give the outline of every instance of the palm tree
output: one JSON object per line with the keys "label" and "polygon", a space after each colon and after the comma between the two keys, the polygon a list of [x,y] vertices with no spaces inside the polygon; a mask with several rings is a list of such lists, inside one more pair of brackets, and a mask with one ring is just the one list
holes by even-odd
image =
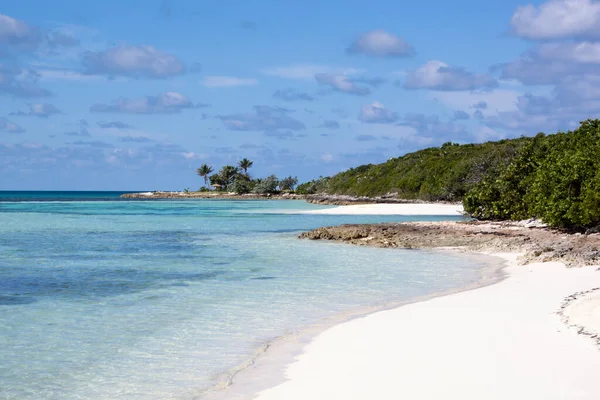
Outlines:
{"label": "palm tree", "polygon": [[250,160],[246,158],[245,158],[238,162],[238,166],[243,170],[247,178],[248,176],[247,169],[251,167],[253,165],[253,161]]}
{"label": "palm tree", "polygon": [[230,185],[235,179],[235,178],[239,173],[239,169],[236,167],[230,165],[226,165],[221,168],[221,169],[219,173],[223,182],[223,185],[226,186]]}
{"label": "palm tree", "polygon": [[213,173],[213,168],[205,163],[205,164],[200,165],[202,166],[196,170],[197,174],[202,177],[204,178],[205,186],[208,186],[208,176],[212,171]]}

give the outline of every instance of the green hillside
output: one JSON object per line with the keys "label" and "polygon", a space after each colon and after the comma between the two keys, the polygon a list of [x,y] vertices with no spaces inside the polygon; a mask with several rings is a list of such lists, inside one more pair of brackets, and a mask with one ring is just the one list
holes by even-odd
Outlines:
{"label": "green hillside", "polygon": [[430,148],[407,154],[398,158],[393,158],[382,164],[371,164],[349,169],[330,178],[324,178],[303,184],[298,187],[297,193],[314,193],[343,194],[357,196],[379,196],[395,192],[401,198],[431,201],[461,201],[465,194],[488,174],[504,167],[511,162],[520,148],[530,141],[530,137],[479,144],[470,144],[462,145],[447,143],[438,148]]}
{"label": "green hillside", "polygon": [[600,120],[586,120],[577,130],[547,135],[541,133],[531,138],[521,138],[476,144],[462,145],[447,143],[438,148],[429,148],[389,160],[381,164],[360,166],[333,176],[305,183],[298,187],[298,193],[315,193],[342,194],[374,197],[396,192],[399,198],[433,201],[462,201],[466,211],[476,218],[498,220],[517,220],[529,218],[539,218],[553,227],[575,231],[579,231],[600,226]]}

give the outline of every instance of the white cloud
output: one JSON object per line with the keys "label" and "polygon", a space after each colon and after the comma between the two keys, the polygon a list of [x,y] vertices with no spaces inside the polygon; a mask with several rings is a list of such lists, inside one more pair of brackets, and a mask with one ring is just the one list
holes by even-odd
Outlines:
{"label": "white cloud", "polygon": [[302,64],[297,64],[288,66],[268,68],[261,70],[263,74],[282,78],[306,80],[313,80],[317,74],[352,75],[363,72],[362,70],[353,68],[334,67],[322,65]]}
{"label": "white cloud", "polygon": [[531,4],[517,7],[511,19],[511,24],[515,33],[525,38],[542,40],[575,37],[600,37],[600,3],[592,0],[551,0],[537,7]]}
{"label": "white cloud", "polygon": [[206,76],[201,83],[203,86],[212,88],[215,87],[225,87],[246,86],[250,86],[258,84],[258,80],[253,78],[243,78],[227,76]]}
{"label": "white cloud", "polygon": [[21,133],[25,132],[25,129],[24,129],[18,125],[7,120],[3,118],[0,118],[0,131],[2,131],[10,133]]}
{"label": "white cloud", "polygon": [[549,60],[554,60],[577,63],[585,63],[600,64],[600,43],[596,42],[589,42],[552,42],[541,44],[535,53],[541,58]]}
{"label": "white cloud", "polygon": [[186,96],[176,92],[166,92],[153,96],[147,96],[139,98],[130,99],[126,98],[120,98],[116,100],[111,104],[99,104],[93,105],[89,110],[93,112],[111,112],[141,114],[164,114],[177,113],[184,109],[198,108],[203,105],[193,104],[191,100]]}
{"label": "white cloud", "polygon": [[315,78],[320,85],[324,85],[329,87],[335,91],[351,94],[357,95],[361,96],[370,94],[371,90],[366,87],[357,85],[352,81],[350,80],[348,76],[342,75],[338,75],[323,73],[315,74]]}
{"label": "white cloud", "polygon": [[94,52],[89,51],[85,53],[82,58],[85,73],[113,76],[126,76],[136,78],[165,78],[182,74],[186,71],[183,63],[173,55],[165,53],[151,46],[132,46],[122,45],[104,51]]}
{"label": "white cloud", "polygon": [[29,110],[28,112],[18,111],[19,112],[10,113],[10,115],[25,116],[34,116],[42,118],[46,118],[54,114],[59,114],[62,112],[52,104],[44,103],[35,103],[33,104],[28,104]]}
{"label": "white cloud", "polygon": [[333,155],[329,153],[325,153],[321,155],[320,159],[323,161],[328,162],[332,162],[334,159]]}
{"label": "white cloud", "polygon": [[484,126],[479,126],[476,130],[474,135],[475,139],[479,142],[483,142],[487,141],[498,140],[506,138],[506,134],[487,126],[483,125]]}
{"label": "white cloud", "polygon": [[0,14],[0,43],[15,46],[30,46],[35,47],[41,40],[40,32],[36,28],[29,25],[24,22],[3,14]]}
{"label": "white cloud", "polygon": [[464,110],[469,109],[472,105],[483,102],[487,104],[487,108],[483,110],[484,114],[492,114],[501,111],[513,111],[517,109],[517,100],[521,93],[512,90],[499,89],[489,92],[458,92],[436,91],[430,92],[427,96],[433,100],[437,100],[448,107],[454,110]]}
{"label": "white cloud", "polygon": [[374,102],[367,105],[363,105],[360,112],[359,116],[359,120],[363,122],[370,123],[392,123],[398,119],[398,114],[388,109],[382,104],[378,102]]}
{"label": "white cloud", "polygon": [[382,30],[375,30],[363,34],[356,40],[351,45],[346,51],[350,54],[362,54],[375,57],[402,57],[414,55],[414,47],[403,40],[403,39],[395,35]]}
{"label": "white cloud", "polygon": [[[54,80],[77,81],[94,81],[106,79],[106,78],[100,76],[94,75],[86,75],[79,72],[70,70],[50,69],[36,69],[36,71],[39,75],[41,80]],[[121,81],[127,78],[120,78],[110,82]]]}
{"label": "white cloud", "polygon": [[181,153],[183,157],[184,158],[188,160],[197,160],[206,159],[207,155],[205,154],[200,154],[193,152],[184,152],[182,153]]}
{"label": "white cloud", "polygon": [[408,89],[426,89],[450,91],[459,91],[472,90],[486,88],[492,88],[498,86],[497,80],[489,75],[478,75],[468,72],[462,68],[452,67],[440,61],[432,60],[418,68],[409,72],[406,77],[404,87]]}
{"label": "white cloud", "polygon": [[28,98],[39,97],[46,97],[52,94],[50,91],[40,88],[37,84],[38,76],[36,72],[30,69],[20,68],[10,64],[0,62],[0,93],[4,93],[18,97]]}
{"label": "white cloud", "polygon": [[278,107],[274,107],[259,105],[254,106],[254,113],[244,113],[219,116],[225,127],[231,130],[242,131],[261,131],[272,132],[282,130],[291,130],[296,131],[305,129],[305,124],[289,115],[290,110]]}

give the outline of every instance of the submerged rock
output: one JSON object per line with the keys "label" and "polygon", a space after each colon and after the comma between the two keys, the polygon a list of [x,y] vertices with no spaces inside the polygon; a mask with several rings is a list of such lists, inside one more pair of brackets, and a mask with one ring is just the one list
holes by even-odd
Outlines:
{"label": "submerged rock", "polygon": [[522,264],[534,262],[560,261],[569,266],[600,264],[600,235],[567,234],[543,227],[515,222],[480,222],[476,221],[460,222],[419,222],[368,224],[351,224],[319,228],[302,234],[298,237],[313,240],[331,240],[366,246],[408,248],[439,248],[450,247],[473,251],[496,252],[518,252],[524,254],[519,258]]}

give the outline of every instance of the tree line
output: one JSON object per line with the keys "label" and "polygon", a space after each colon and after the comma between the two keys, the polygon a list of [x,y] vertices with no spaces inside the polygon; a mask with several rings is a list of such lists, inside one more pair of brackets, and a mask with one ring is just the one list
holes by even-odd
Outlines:
{"label": "tree line", "polygon": [[574,231],[581,231],[600,226],[600,119],[587,119],[576,130],[548,135],[541,133],[530,139],[514,158],[505,167],[493,174],[489,174],[464,197],[465,210],[475,217],[482,219],[502,220],[506,219],[515,220],[536,217],[553,227]]}
{"label": "tree line", "polygon": [[237,194],[255,193],[258,194],[273,194],[281,192],[293,192],[298,182],[297,177],[290,176],[280,179],[273,175],[262,178],[253,179],[248,172],[248,169],[252,167],[254,163],[250,159],[244,158],[235,165],[224,165],[218,172],[214,173],[213,167],[205,163],[200,166],[195,172],[204,179],[204,185],[199,191],[209,191],[212,186],[216,191],[227,192],[233,192]]}
{"label": "tree line", "polygon": [[296,192],[358,195],[375,197],[392,193],[401,198],[431,201],[462,201],[466,212],[479,219],[490,220],[517,220],[538,218],[552,227],[570,231],[583,231],[600,226],[600,119],[583,121],[576,130],[547,135],[541,132],[534,137],[523,137],[479,144],[466,144],[446,143],[440,147],[430,148],[407,154],[380,164],[369,164],[350,169],[331,177],[324,177],[299,185]]}

